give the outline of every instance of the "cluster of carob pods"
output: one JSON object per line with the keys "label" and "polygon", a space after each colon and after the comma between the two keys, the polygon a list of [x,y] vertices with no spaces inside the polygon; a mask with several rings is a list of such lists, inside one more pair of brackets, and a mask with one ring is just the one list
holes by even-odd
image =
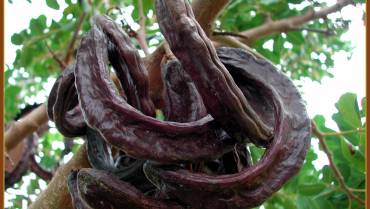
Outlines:
{"label": "cluster of carob pods", "polygon": [[[87,141],[88,158],[92,168],[72,171],[68,180],[68,186],[75,208],[160,209],[188,208],[201,209],[245,209],[260,205],[275,192],[291,177],[296,174],[303,162],[310,143],[310,122],[298,91],[289,79],[268,62],[240,49],[222,47],[216,50],[196,20],[187,0],[156,0],[156,11],[160,28],[176,59],[169,60],[162,65],[164,111],[165,121],[155,119],[155,107],[149,95],[148,74],[138,52],[118,25],[105,16],[94,16],[91,31],[83,37],[78,50],[75,63],[63,72],[54,85],[48,101],[48,115],[62,134],[68,137],[83,136]],[[250,143],[266,149],[263,155],[256,164],[252,164],[248,147]],[[110,65],[115,72],[120,82],[114,83],[110,76]]]}

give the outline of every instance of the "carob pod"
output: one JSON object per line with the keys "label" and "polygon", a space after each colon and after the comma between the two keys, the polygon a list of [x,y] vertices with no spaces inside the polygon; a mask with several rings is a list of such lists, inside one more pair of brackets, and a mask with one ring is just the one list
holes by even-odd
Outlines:
{"label": "carob pod", "polygon": [[155,116],[154,105],[149,96],[149,86],[148,73],[138,52],[134,45],[132,44],[128,35],[122,31],[120,27],[106,16],[97,16],[99,15],[93,17],[94,24],[108,37],[108,52],[109,60],[115,70],[116,73],[127,96],[127,102],[132,106],[149,116]]}
{"label": "carob pod", "polygon": [[198,120],[207,115],[207,111],[199,94],[194,84],[189,76],[183,69],[182,65],[178,60],[174,59],[175,60],[169,60],[163,65],[162,70],[162,79],[164,83],[163,90],[164,106],[163,113],[164,111],[165,120],[171,121],[182,122],[186,122]]}
{"label": "carob pod", "polygon": [[154,189],[154,187],[146,178],[143,172],[143,168],[144,160],[139,160],[131,158],[121,153],[117,158],[118,159],[113,159],[111,148],[105,141],[100,134],[96,131],[88,127],[86,136],[87,142],[87,151],[88,159],[93,169],[102,170],[113,174],[120,178],[121,180],[129,182],[141,191],[144,192]]}
{"label": "carob pod", "polygon": [[256,144],[265,145],[269,143],[272,138],[272,127],[270,127],[263,122],[250,105],[226,69],[222,64],[218,58],[214,47],[195,18],[190,5],[187,1],[181,0],[165,1],[167,0],[157,0],[156,6],[158,21],[161,30],[172,51],[182,64],[186,72],[190,75],[198,90],[208,111],[223,128],[231,135],[242,142],[248,139]]}
{"label": "carob pod", "polygon": [[173,202],[166,200],[161,200],[146,196],[140,191],[128,183],[122,181],[115,176],[107,172],[93,169],[82,169],[79,171],[73,171],[68,178],[68,187],[72,196],[73,204],[76,209],[96,209],[100,208],[125,209],[179,209],[184,208]]}
{"label": "carob pod", "polygon": [[57,128],[60,133],[67,137],[73,137],[82,136],[86,134],[86,123],[84,120],[82,113],[78,104],[77,94],[76,89],[74,84],[75,80],[74,73],[74,65],[71,65],[64,70],[62,74],[57,80],[54,85],[51,91],[48,101],[48,114],[50,119],[54,121]]}
{"label": "carob pod", "polygon": [[72,170],[68,177],[67,181],[67,185],[69,192],[71,196],[72,202],[74,209],[95,209],[88,204],[80,193],[78,187],[78,181],[77,177],[78,175],[78,171],[74,170],[73,172]]}
{"label": "carob pod", "polygon": [[291,177],[297,173],[303,162],[305,156],[310,144],[310,123],[304,105],[298,92],[291,81],[285,76],[277,71],[276,68],[266,61],[256,58],[252,55],[241,49],[221,48],[218,52],[219,57],[229,71],[231,75],[241,83],[246,84],[243,88],[243,92],[258,89],[261,98],[269,98],[269,101],[263,101],[273,106],[273,110],[267,107],[267,111],[273,111],[274,117],[274,138],[257,164],[245,169],[238,173],[234,174],[214,176],[198,173],[194,173],[184,170],[168,170],[146,163],[144,166],[144,171],[149,179],[163,192],[173,198],[183,203],[191,205],[193,208],[234,209],[251,208],[260,205],[275,192]]}
{"label": "carob pod", "polygon": [[[189,161],[199,161],[212,159],[216,158],[232,148],[233,140],[221,129],[216,127],[212,117],[207,116],[199,120],[186,123],[182,123],[161,121],[144,114],[130,105],[116,93],[112,82],[109,77],[108,68],[108,40],[105,34],[98,26],[94,24],[89,34],[82,39],[80,47],[77,54],[77,60],[75,70],[76,86],[79,97],[79,103],[85,119],[89,126],[99,131],[107,142],[116,147],[123,150],[126,154],[138,159],[147,159],[165,163]],[[116,33],[124,33],[118,27]]]}
{"label": "carob pod", "polygon": [[37,162],[35,158],[35,153],[32,153],[29,160],[29,166],[31,171],[35,173],[35,174],[41,178],[46,181],[48,181],[52,179],[54,173],[44,168],[40,165]]}

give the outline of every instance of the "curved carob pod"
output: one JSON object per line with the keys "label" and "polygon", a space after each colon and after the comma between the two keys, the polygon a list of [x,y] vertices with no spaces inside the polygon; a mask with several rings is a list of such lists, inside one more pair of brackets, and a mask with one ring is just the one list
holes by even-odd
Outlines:
{"label": "curved carob pod", "polygon": [[[75,80],[74,73],[74,65],[71,65],[63,71],[62,75],[58,79],[54,86],[58,85],[56,92],[53,86],[52,90],[51,97],[49,96],[48,104],[48,108],[52,107],[52,117],[50,117],[50,112],[49,115],[50,119],[53,119],[57,128],[64,136],[69,137],[73,137],[82,136],[86,134],[86,122],[85,122],[80,108],[78,104],[77,92],[74,84]],[[56,93],[56,97],[52,95]]]}
{"label": "curved carob pod", "polygon": [[[78,181],[77,177],[78,175],[78,171],[74,170],[73,172],[72,170],[68,177],[67,181],[67,185],[69,192],[71,196],[72,202],[74,209],[95,209],[89,205],[84,199],[80,193],[78,189]],[[103,208],[107,208],[109,207],[105,207]]]}
{"label": "curved carob pod", "polygon": [[208,111],[223,128],[231,135],[242,142],[247,138],[256,144],[265,145],[269,143],[272,138],[272,128],[264,123],[256,113],[245,98],[242,92],[238,87],[227,70],[222,64],[218,58],[214,47],[196,20],[189,4],[186,0],[175,0],[171,1],[161,0],[156,0],[156,7],[159,26],[165,38],[174,54],[181,62],[185,71],[189,74],[196,86],[201,96]]}
{"label": "curved carob pod", "polygon": [[[266,61],[256,58],[252,55],[240,49],[225,48],[221,48],[218,52],[220,58],[227,68],[234,79],[238,78],[239,82],[244,83],[243,92],[258,89],[261,98],[269,98],[269,101],[263,101],[266,103],[272,104],[274,117],[274,139],[267,148],[262,158],[257,164],[244,169],[240,173],[224,175],[214,176],[198,173],[194,173],[184,170],[166,170],[148,163],[144,164],[144,171],[149,179],[163,192],[176,200],[196,208],[209,209],[207,208],[218,209],[242,209],[255,207],[261,204],[276,191],[291,177],[297,173],[302,164],[310,143],[310,123],[304,105],[298,92],[291,81],[285,76],[277,71],[276,68]],[[268,107],[268,111],[272,111]]]}
{"label": "curved carob pod", "polygon": [[186,122],[198,120],[207,115],[207,111],[199,94],[194,84],[191,80],[189,76],[183,69],[182,65],[179,61],[175,59],[176,60],[170,60],[162,66],[162,79],[164,83],[163,90],[164,106],[163,113],[164,111],[165,120],[171,121],[182,122]]}
{"label": "curved carob pod", "polygon": [[98,15],[93,18],[94,23],[108,38],[108,52],[109,60],[115,70],[116,73],[127,96],[127,102],[132,106],[149,116],[155,116],[155,110],[154,105],[149,96],[149,84],[148,73],[140,56],[137,49],[135,47],[131,42],[129,36],[125,33],[124,33],[120,27],[106,16],[98,16]]}
{"label": "curved carob pod", "polygon": [[99,208],[126,209],[178,209],[184,208],[175,203],[167,200],[161,200],[146,196],[140,191],[128,183],[122,181],[117,177],[107,172],[93,169],[82,169],[79,171],[73,171],[68,178],[68,185],[72,198],[75,209],[95,209]]}
{"label": "curved carob pod", "polygon": [[[121,149],[128,155],[138,159],[147,159],[165,163],[189,161],[199,161],[212,159],[216,158],[232,148],[233,140],[221,129],[216,127],[212,117],[208,116],[196,121],[185,123],[170,122],[157,120],[149,116],[145,115],[130,105],[116,93],[112,82],[109,77],[108,68],[108,40],[105,34],[94,24],[89,34],[82,39],[80,47],[77,54],[77,61],[75,69],[76,85],[78,94],[79,103],[83,112],[85,119],[89,126],[99,131],[105,140],[112,145]],[[122,33],[121,29],[116,31],[116,33]]]}
{"label": "curved carob pod", "polygon": [[54,173],[40,166],[37,162],[35,158],[35,154],[34,153],[30,155],[29,164],[30,170],[35,173],[35,174],[41,178],[46,181],[48,181],[52,179]]}

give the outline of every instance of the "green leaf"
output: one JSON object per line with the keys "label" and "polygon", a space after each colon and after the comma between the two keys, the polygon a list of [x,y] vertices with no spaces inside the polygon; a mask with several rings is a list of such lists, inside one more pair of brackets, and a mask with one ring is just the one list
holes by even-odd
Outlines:
{"label": "green leaf", "polygon": [[[338,109],[338,113],[333,114],[332,119],[336,122],[338,126],[341,131],[353,131],[362,126],[360,115],[359,107],[358,106],[356,94],[351,93],[347,93],[343,95],[342,95],[339,100],[336,104],[336,108]],[[352,144],[358,146],[360,142],[359,137],[359,133],[354,132],[356,133],[346,134],[345,133],[344,137],[349,140]]]}
{"label": "green leaf", "polygon": [[288,0],[288,3],[297,4],[299,4],[303,2],[305,0]]}
{"label": "green leaf", "polygon": [[304,44],[305,40],[303,34],[302,36],[302,32],[288,32],[287,35],[287,40],[294,44],[295,45],[300,45]]}
{"label": "green leaf", "polygon": [[298,196],[296,204],[298,209],[321,209],[315,201],[313,201],[311,197],[299,196]]}
{"label": "green leaf", "polygon": [[11,42],[15,45],[21,45],[23,43],[24,39],[23,39],[22,35],[18,34],[13,34],[11,38]]}
{"label": "green leaf", "polygon": [[365,117],[366,115],[366,108],[367,110],[366,106],[367,107],[366,103],[367,105],[366,101],[366,97],[364,97],[363,99],[362,97],[361,104],[361,117]]}
{"label": "green leaf", "polygon": [[315,184],[300,184],[298,189],[298,193],[301,195],[306,196],[313,196],[318,194],[326,188],[326,185],[323,183],[317,183]]}
{"label": "green leaf", "polygon": [[31,29],[31,34],[34,35],[39,35],[44,33],[44,29],[46,28],[46,16],[44,15],[40,15],[39,17],[35,19],[31,19],[29,28]]}
{"label": "green leaf", "polygon": [[57,1],[58,0],[46,0],[46,2],[47,6],[53,9],[58,10],[59,10],[60,7]]}
{"label": "green leaf", "polygon": [[360,117],[358,104],[357,102],[357,98],[356,94],[352,93],[347,93],[343,95],[342,95],[339,100],[336,104],[336,108],[338,109],[339,113],[342,117],[344,122],[345,122],[353,127],[353,129],[361,127],[361,122]]}
{"label": "green leaf", "polygon": [[322,181],[329,184],[333,181],[334,177],[333,172],[329,165],[325,165],[325,167],[324,165],[321,171],[322,171]]}
{"label": "green leaf", "polygon": [[281,35],[279,35],[274,38],[273,51],[274,53],[280,56],[281,51],[282,51],[285,40],[284,39]]}

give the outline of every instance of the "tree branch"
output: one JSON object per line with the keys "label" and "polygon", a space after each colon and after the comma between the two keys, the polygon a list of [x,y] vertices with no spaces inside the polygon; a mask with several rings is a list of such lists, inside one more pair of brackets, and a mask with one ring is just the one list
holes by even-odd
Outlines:
{"label": "tree branch", "polygon": [[139,44],[144,52],[145,55],[147,55],[149,54],[148,45],[146,41],[145,24],[146,20],[146,16],[144,13],[142,0],[138,0],[139,21],[140,28],[139,29],[137,32],[137,37],[136,37],[139,43]]}
{"label": "tree branch", "polygon": [[82,24],[86,16],[86,14],[87,13],[83,12],[78,21],[76,28],[74,32],[71,40],[68,46],[64,61],[64,63],[69,63],[72,57],[74,50],[74,46],[76,41],[78,37],[78,35],[81,29]]}
{"label": "tree branch", "polygon": [[240,38],[248,40],[248,37],[238,33],[232,32],[226,32],[214,31],[212,34],[212,36],[231,36]]}
{"label": "tree branch", "polygon": [[348,187],[345,182],[343,177],[337,166],[336,166],[334,162],[333,157],[325,141],[325,133],[322,133],[318,128],[314,121],[311,122],[312,126],[312,132],[319,140],[319,142],[329,161],[329,165],[333,171],[335,177],[339,184],[341,189],[346,193],[350,200],[351,202],[351,199],[355,200],[359,203],[363,205],[365,204],[365,201],[359,197],[353,194],[353,189]]}
{"label": "tree branch", "polygon": [[362,133],[366,132],[366,129],[362,128],[360,128],[358,129],[345,131],[337,132],[322,133],[322,135],[326,137],[327,136],[340,136],[349,134],[358,133]]}
{"label": "tree branch", "polygon": [[256,27],[240,33],[242,35],[248,37],[248,40],[241,39],[239,40],[248,45],[252,44],[252,43],[258,39],[272,34],[290,31],[292,30],[296,30],[296,28],[301,26],[305,23],[313,20],[327,17],[327,15],[340,11],[344,7],[353,4],[353,0],[337,0],[337,3],[331,6],[322,9],[318,11],[311,10],[301,15],[291,17],[279,20],[273,21],[268,21],[261,25]]}
{"label": "tree branch", "polygon": [[45,43],[45,44],[49,52],[52,56],[53,58],[58,64],[61,69],[64,69],[66,66],[64,62],[65,61],[60,60],[56,54],[52,50],[46,42]]}
{"label": "tree branch", "polygon": [[19,120],[14,122],[5,133],[4,135],[5,147],[5,152],[9,152],[12,149],[20,142],[27,137],[27,136],[36,131],[44,124],[48,121],[48,118],[46,108],[46,104],[42,104],[27,115],[23,117]]}
{"label": "tree branch", "polygon": [[59,168],[56,172],[53,178],[48,185],[48,186],[37,198],[29,207],[29,209],[73,209],[71,198],[67,186],[67,180],[69,173],[73,170],[90,167],[87,157],[86,150],[86,146],[84,143],[79,150],[72,158],[69,162]]}
{"label": "tree branch", "polygon": [[257,58],[263,59],[269,61],[265,57],[250,47],[241,42],[235,38],[230,36],[212,36],[211,38],[215,47],[223,47],[223,46],[239,48],[243,49],[249,52],[255,56]]}

